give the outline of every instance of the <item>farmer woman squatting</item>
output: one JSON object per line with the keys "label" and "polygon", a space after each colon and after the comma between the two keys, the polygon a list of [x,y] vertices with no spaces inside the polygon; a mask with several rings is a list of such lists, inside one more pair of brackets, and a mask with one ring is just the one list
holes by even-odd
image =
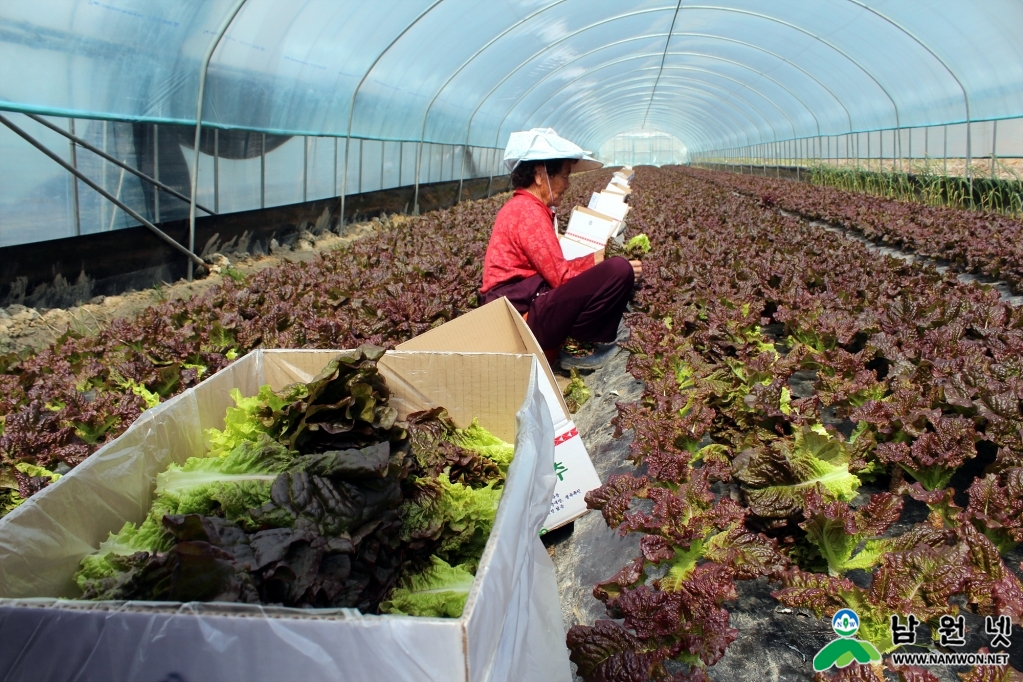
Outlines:
{"label": "farmer woman squatting", "polygon": [[504,160],[511,173],[514,196],[498,211],[485,258],[481,293],[485,304],[505,296],[525,319],[551,366],[555,368],[561,347],[568,335],[579,341],[606,343],[613,342],[636,279],[642,274],[642,263],[617,257],[604,260],[604,250],[566,261],[559,243],[553,208],[560,205],[571,173],[601,168],[601,164],[576,145],[556,135],[552,129],[534,129],[511,134]]}

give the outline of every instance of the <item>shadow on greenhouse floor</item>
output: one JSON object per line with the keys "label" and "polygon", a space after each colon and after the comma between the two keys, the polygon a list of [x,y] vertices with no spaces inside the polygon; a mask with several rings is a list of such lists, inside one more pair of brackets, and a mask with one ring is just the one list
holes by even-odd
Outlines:
{"label": "shadow on greenhouse floor", "polygon": [[[39,308],[68,307],[100,295],[108,296],[150,287],[161,282],[173,282],[186,276],[187,260],[143,226],[0,248],[0,307],[18,304]],[[300,232],[318,224],[336,230],[341,206],[339,197],[236,213],[197,217],[196,221],[195,250],[201,255],[205,244],[233,244],[237,252],[245,251],[253,255],[269,253],[270,240],[289,245],[297,240]],[[414,186],[407,186],[347,196],[345,202],[345,223],[349,224],[384,214],[410,213],[414,204]],[[459,181],[449,181],[419,186],[419,204],[420,213],[454,206],[458,197]],[[472,200],[509,190],[509,176],[467,180],[462,183],[462,200]],[[160,222],[159,227],[179,243],[188,244],[188,220]]]}

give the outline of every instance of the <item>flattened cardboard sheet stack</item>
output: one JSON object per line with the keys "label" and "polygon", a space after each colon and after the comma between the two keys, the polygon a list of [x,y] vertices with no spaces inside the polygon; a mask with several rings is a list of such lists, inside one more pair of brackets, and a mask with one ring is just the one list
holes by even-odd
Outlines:
{"label": "flattened cardboard sheet stack", "polygon": [[559,239],[565,259],[573,259],[593,253],[604,248],[609,239],[615,239],[621,244],[625,226],[625,220],[630,208],[625,199],[633,192],[628,185],[634,176],[632,169],[627,167],[614,173],[607,187],[599,193],[593,193],[587,207],[576,207],[573,211],[565,234]]}

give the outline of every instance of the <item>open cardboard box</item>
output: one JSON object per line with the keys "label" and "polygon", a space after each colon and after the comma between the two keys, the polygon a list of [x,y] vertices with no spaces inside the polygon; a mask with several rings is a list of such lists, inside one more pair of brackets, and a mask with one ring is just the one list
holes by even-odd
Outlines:
{"label": "open cardboard box", "polygon": [[398,346],[399,350],[512,353],[532,354],[543,371],[539,381],[539,387],[545,399],[554,428],[554,464],[557,480],[549,511],[541,532],[552,530],[569,523],[587,512],[584,496],[586,492],[598,488],[601,483],[543,353],[523,318],[505,298],[501,298],[434,329]]}
{"label": "open cardboard box", "polygon": [[608,239],[616,236],[623,228],[621,220],[587,207],[578,206],[573,209],[566,232],[559,240],[563,255],[568,260],[590,254],[605,248]]}
{"label": "open cardboard box", "polygon": [[554,429],[545,400],[547,369],[530,354],[389,351],[379,363],[399,415],[443,405],[458,426],[467,426],[474,417],[499,437],[516,443],[516,451],[494,525],[461,618],[451,619],[364,615],[352,609],[291,609],[238,604],[85,602],[62,599],[78,595],[72,577],[81,559],[127,521],[141,522],[149,507],[156,476],[171,463],[205,453],[204,431],[222,427],[232,388],[253,396],[265,382],[278,389],[295,381],[309,381],[337,352],[257,350],[191,389],[146,412],[127,431],[67,475],[0,520],[0,680],[183,682],[223,680],[282,682],[287,680],[420,681],[571,680],[553,566],[538,537],[554,488]]}

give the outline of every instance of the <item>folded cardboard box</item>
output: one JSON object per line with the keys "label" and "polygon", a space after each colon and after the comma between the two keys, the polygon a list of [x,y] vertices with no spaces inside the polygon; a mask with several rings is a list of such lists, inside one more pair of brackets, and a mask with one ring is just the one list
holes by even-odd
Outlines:
{"label": "folded cardboard box", "polygon": [[632,189],[626,186],[623,186],[612,181],[603,191],[612,193],[616,193],[625,196],[627,196],[632,193]]}
{"label": "folded cardboard box", "polygon": [[0,680],[183,682],[229,680],[280,682],[286,680],[421,681],[571,680],[553,566],[538,537],[555,487],[554,426],[544,396],[545,370],[532,354],[512,354],[402,351],[387,353],[378,363],[400,416],[443,405],[459,427],[477,418],[486,429],[517,446],[496,519],[461,618],[452,619],[365,615],[351,609],[290,609],[240,604],[87,602],[70,600],[78,593],[72,578],[81,559],[127,521],[140,522],[149,508],[156,476],[170,464],[205,452],[205,429],[222,427],[232,388],[253,396],[264,383],[276,388],[310,379],[335,355],[334,351],[255,351],[195,387],[146,412],[127,431],[67,475],[0,520]]}
{"label": "folded cardboard box", "polygon": [[593,193],[587,207],[591,210],[598,212],[611,217],[619,221],[624,221],[630,209],[629,205],[624,202],[624,195],[605,191],[597,193]]}
{"label": "folded cardboard box", "polygon": [[618,234],[622,225],[621,221],[612,217],[586,207],[577,207],[573,209],[566,232],[560,239],[563,254],[566,259],[571,259],[597,251],[604,248],[608,239]]}
{"label": "folded cardboard box", "polygon": [[554,468],[557,478],[549,513],[543,525],[543,532],[563,526],[586,513],[585,493],[600,486],[601,482],[591,461],[551,370],[534,336],[522,317],[505,298],[501,298],[398,346],[398,350],[417,350],[516,353],[533,354],[543,371],[538,382],[545,399],[554,430]]}

